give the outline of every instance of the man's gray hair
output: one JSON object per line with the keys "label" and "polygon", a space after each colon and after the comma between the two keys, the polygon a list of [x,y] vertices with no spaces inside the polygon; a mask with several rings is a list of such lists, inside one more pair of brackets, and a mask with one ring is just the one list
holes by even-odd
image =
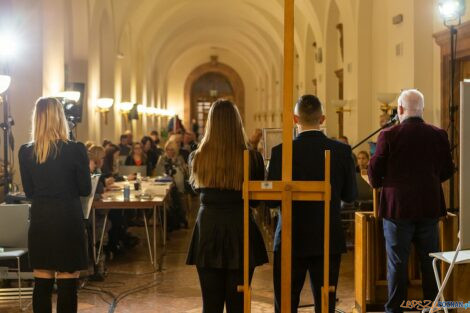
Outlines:
{"label": "man's gray hair", "polygon": [[415,89],[409,89],[402,91],[398,99],[398,105],[404,108],[408,116],[422,116],[424,108],[424,96],[419,90]]}

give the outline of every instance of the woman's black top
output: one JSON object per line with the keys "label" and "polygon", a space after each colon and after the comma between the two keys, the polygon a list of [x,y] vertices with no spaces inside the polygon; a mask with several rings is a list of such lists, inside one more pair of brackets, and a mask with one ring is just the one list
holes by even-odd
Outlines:
{"label": "woman's black top", "polygon": [[50,156],[43,164],[38,164],[35,157],[33,143],[22,145],[19,151],[19,160],[22,183],[26,196],[32,200],[29,234],[29,250],[30,262],[33,269],[39,269],[63,272],[73,272],[87,268],[88,261],[87,250],[87,242],[80,196],[88,196],[91,191],[91,179],[89,167],[89,162],[85,146],[81,143],[58,141],[57,146],[57,154]]}
{"label": "woman's black top", "polygon": [[91,183],[89,165],[89,161],[85,146],[81,143],[69,141],[65,142],[59,141],[57,147],[57,158],[49,157],[44,164],[37,164],[34,152],[34,143],[22,145],[19,151],[19,158],[21,175],[23,187],[27,198],[49,197],[71,199],[89,195],[91,191]]}
{"label": "woman's black top", "polygon": [[[187,258],[187,264],[205,268],[241,269],[243,262],[243,203],[242,192],[237,190],[224,190],[212,188],[201,188],[196,190],[200,195],[200,207]],[[250,215],[250,267],[253,268],[257,266],[268,262],[268,258],[262,235],[251,214]],[[265,171],[262,157],[257,151],[251,151],[251,179],[256,180],[264,180]],[[256,204],[251,201],[250,205]]]}

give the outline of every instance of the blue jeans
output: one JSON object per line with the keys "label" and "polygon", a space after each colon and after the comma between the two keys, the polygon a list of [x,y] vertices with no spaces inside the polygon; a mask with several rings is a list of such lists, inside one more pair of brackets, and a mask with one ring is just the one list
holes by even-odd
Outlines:
{"label": "blue jeans", "polygon": [[433,300],[437,294],[437,287],[432,266],[432,259],[428,254],[439,250],[438,241],[438,219],[424,219],[417,221],[383,219],[383,227],[386,246],[387,260],[388,300],[385,306],[385,312],[404,312],[400,306],[403,300],[407,300],[407,293],[408,277],[407,266],[412,241],[414,244],[421,264],[423,296],[425,300]]}

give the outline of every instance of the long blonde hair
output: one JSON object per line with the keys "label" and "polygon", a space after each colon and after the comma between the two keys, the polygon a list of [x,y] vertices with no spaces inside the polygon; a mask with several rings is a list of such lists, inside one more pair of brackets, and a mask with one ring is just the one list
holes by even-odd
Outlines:
{"label": "long blonde hair", "polygon": [[61,104],[58,99],[50,97],[42,97],[37,100],[33,113],[32,124],[32,140],[34,143],[34,151],[37,163],[45,163],[49,156],[57,157],[57,145],[59,141],[66,142],[68,139],[69,127]]}
{"label": "long blonde hair", "polygon": [[240,114],[236,106],[228,100],[220,99],[213,103],[209,112],[204,136],[199,147],[196,151],[193,157],[190,181],[195,187],[200,188],[204,187],[224,189],[241,190],[243,182],[243,153],[248,147],[246,135],[243,126]]}

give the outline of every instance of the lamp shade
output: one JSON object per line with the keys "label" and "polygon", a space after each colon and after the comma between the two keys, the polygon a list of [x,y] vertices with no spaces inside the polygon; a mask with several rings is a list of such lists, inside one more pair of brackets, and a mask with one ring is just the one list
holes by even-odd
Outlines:
{"label": "lamp shade", "polygon": [[137,107],[137,112],[140,114],[145,114],[147,111],[147,107],[141,104],[138,104]]}
{"label": "lamp shade", "polygon": [[382,103],[387,105],[391,103],[395,100],[398,95],[397,93],[386,93],[380,92],[382,93],[377,93],[377,100]]}
{"label": "lamp shade", "polygon": [[343,107],[347,104],[347,100],[333,99],[335,100],[331,100],[331,104],[336,107]]}
{"label": "lamp shade", "polygon": [[0,94],[4,93],[9,87],[11,82],[11,77],[7,75],[0,75]]}
{"label": "lamp shade", "polygon": [[128,112],[132,110],[134,104],[131,102],[121,102],[119,105],[119,110],[123,112]]}
{"label": "lamp shade", "polygon": [[449,22],[457,20],[464,16],[465,12],[466,5],[465,0],[439,0],[438,4],[439,12],[441,16],[445,22]]}
{"label": "lamp shade", "polygon": [[114,99],[110,98],[100,98],[96,100],[96,105],[100,110],[104,111],[108,111],[112,106],[114,102]]}
{"label": "lamp shade", "polygon": [[77,102],[80,100],[81,94],[79,91],[64,91],[57,93],[56,97],[60,97]]}

